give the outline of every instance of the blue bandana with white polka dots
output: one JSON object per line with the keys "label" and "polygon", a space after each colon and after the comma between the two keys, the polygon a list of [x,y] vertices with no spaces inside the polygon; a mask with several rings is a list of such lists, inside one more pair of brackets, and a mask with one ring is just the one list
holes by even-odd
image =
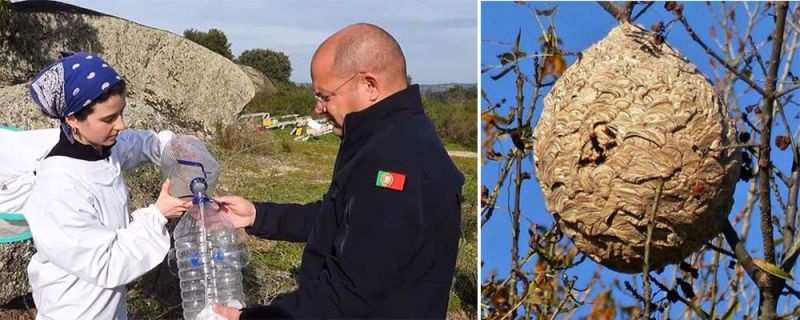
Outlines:
{"label": "blue bandana with white polka dots", "polygon": [[73,141],[71,129],[66,122],[66,117],[80,111],[106,92],[112,86],[122,80],[117,72],[96,54],[84,52],[74,53],[62,53],[63,58],[47,67],[32,80],[29,87],[31,97],[44,113],[51,118],[60,119],[62,129],[70,141]]}

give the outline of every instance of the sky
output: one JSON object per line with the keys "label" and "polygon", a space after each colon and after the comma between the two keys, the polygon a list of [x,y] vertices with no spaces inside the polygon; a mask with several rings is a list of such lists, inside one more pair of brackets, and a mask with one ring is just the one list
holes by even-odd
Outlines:
{"label": "sky", "polygon": [[[509,51],[518,31],[522,32],[521,50],[531,53],[539,49],[536,40],[542,33],[530,10],[526,7],[509,2],[482,2],[481,7],[481,54],[479,58],[482,66],[499,65],[497,55]],[[558,36],[563,39],[562,49],[569,52],[582,51],[603,38],[618,23],[595,2],[537,2],[530,5],[535,8],[543,9],[558,5],[554,23]],[[494,269],[500,278],[505,278],[510,269],[511,249],[511,218],[510,209],[513,204],[513,197],[509,197],[509,192],[514,192],[507,184],[501,190],[493,217],[481,229],[481,259],[483,264],[479,273],[484,277]],[[525,255],[528,239],[526,231],[531,223],[547,226],[552,225],[553,219],[547,210],[529,157],[523,164],[522,170],[534,174],[534,178],[522,185],[521,212],[520,253]],[[675,24],[669,31],[665,40],[683,54],[707,75],[712,75],[708,57],[679,24]],[[487,73],[481,75],[481,89],[487,93],[490,100],[496,102],[505,97],[509,106],[516,96],[513,72],[497,81],[491,80]],[[703,39],[710,43],[708,31],[711,23],[705,2],[685,3],[684,14]],[[763,257],[759,250],[761,239],[758,223],[759,213],[757,207],[752,214],[750,235],[746,243],[755,258]],[[668,21],[672,16],[664,10],[662,3],[657,3],[636,22],[647,27],[660,20]],[[500,170],[500,162],[489,162],[481,168],[481,184],[493,189]],[[598,265],[588,258],[580,267],[568,270],[566,274],[588,280]],[[732,212],[738,212],[744,205],[748,185],[740,181],[735,192]],[[789,152],[776,152],[773,145],[774,162],[787,173],[790,169]],[[619,273],[603,268],[602,278],[634,281],[634,276]],[[771,21],[763,24],[766,28],[757,28],[754,39],[764,39],[765,30],[772,27]],[[796,108],[787,109],[791,127],[797,129]],[[636,302],[615,290],[615,296],[621,304],[632,304]],[[509,138],[501,141],[497,151],[504,153],[513,145]],[[758,102],[752,95],[745,95],[738,101],[746,103]],[[800,74],[799,65],[796,58],[791,70],[796,74]],[[668,268],[659,278],[671,277],[673,268]],[[532,70],[532,61],[521,64],[523,69]],[[538,118],[542,108],[540,99],[534,119]],[[499,115],[506,115],[508,108],[500,108]],[[761,55],[768,56],[769,46],[765,47]],[[578,315],[585,315],[589,307],[585,307]],[[567,57],[568,64],[574,63],[575,58]],[[484,111],[489,105],[482,101],[481,107]],[[532,262],[522,268],[531,271]],[[737,16],[739,24],[746,19],[742,16]],[[776,129],[774,134],[783,134],[783,129]],[[778,121],[776,128],[782,128],[782,124]],[[546,26],[548,22],[546,18],[541,22]],[[773,207],[781,210],[773,200]],[[529,85],[524,92],[529,95]],[[529,103],[526,96],[525,105]],[[727,266],[727,260],[722,261]]]}
{"label": "sky", "polygon": [[397,39],[403,50],[407,60],[408,71],[414,83],[427,84],[454,83],[476,83],[477,39],[477,6],[474,0],[373,1],[367,0],[353,0],[311,1],[307,0],[235,1],[185,0],[171,1],[149,0],[125,1],[91,0],[63,0],[68,3],[182,35],[184,30],[191,28],[206,31],[211,28],[221,29],[229,40],[234,57],[248,49],[261,48],[281,51],[289,56],[293,70],[290,80],[299,83],[310,83],[309,67],[312,55],[321,42],[336,31],[348,25],[359,22],[373,23],[385,29]]}

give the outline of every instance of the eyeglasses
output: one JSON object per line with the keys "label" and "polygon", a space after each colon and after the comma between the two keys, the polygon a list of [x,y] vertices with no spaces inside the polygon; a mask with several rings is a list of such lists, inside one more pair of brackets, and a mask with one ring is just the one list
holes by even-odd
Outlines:
{"label": "eyeglasses", "polygon": [[330,93],[331,94],[325,95],[320,94],[322,93],[316,92],[315,91],[314,96],[317,100],[318,101],[324,105],[326,105],[330,98],[336,95],[336,92],[340,89],[346,84],[351,81],[357,76],[363,73],[364,72],[357,72],[352,76],[345,81]]}

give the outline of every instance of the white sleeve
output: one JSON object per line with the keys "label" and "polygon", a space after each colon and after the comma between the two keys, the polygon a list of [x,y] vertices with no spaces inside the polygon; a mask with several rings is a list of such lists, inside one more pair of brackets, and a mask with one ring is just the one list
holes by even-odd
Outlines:
{"label": "white sleeve", "polygon": [[135,168],[143,161],[148,160],[156,164],[160,164],[160,156],[167,144],[173,137],[174,133],[170,131],[162,131],[157,134],[152,131],[127,129],[120,132],[116,143],[112,149],[112,157],[116,157],[119,161],[123,170]]}
{"label": "white sleeve", "polygon": [[[69,189],[43,187],[50,190],[40,190],[34,193],[25,208],[24,215],[30,227],[38,253],[44,255],[51,263],[83,280],[105,288],[112,288],[124,285],[136,279],[162,262],[170,247],[169,234],[165,226],[167,221],[154,205],[136,211],[132,214],[133,220],[126,228],[114,230],[103,226],[98,219],[94,208],[81,189],[73,184]],[[52,181],[44,181],[38,186],[48,186],[57,185]]]}

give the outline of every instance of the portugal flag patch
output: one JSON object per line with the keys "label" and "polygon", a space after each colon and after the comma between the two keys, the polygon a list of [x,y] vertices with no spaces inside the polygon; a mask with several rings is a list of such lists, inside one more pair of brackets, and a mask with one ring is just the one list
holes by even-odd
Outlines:
{"label": "portugal flag patch", "polygon": [[403,174],[379,170],[377,174],[376,186],[379,187],[401,191],[404,189],[404,184],[406,176]]}

